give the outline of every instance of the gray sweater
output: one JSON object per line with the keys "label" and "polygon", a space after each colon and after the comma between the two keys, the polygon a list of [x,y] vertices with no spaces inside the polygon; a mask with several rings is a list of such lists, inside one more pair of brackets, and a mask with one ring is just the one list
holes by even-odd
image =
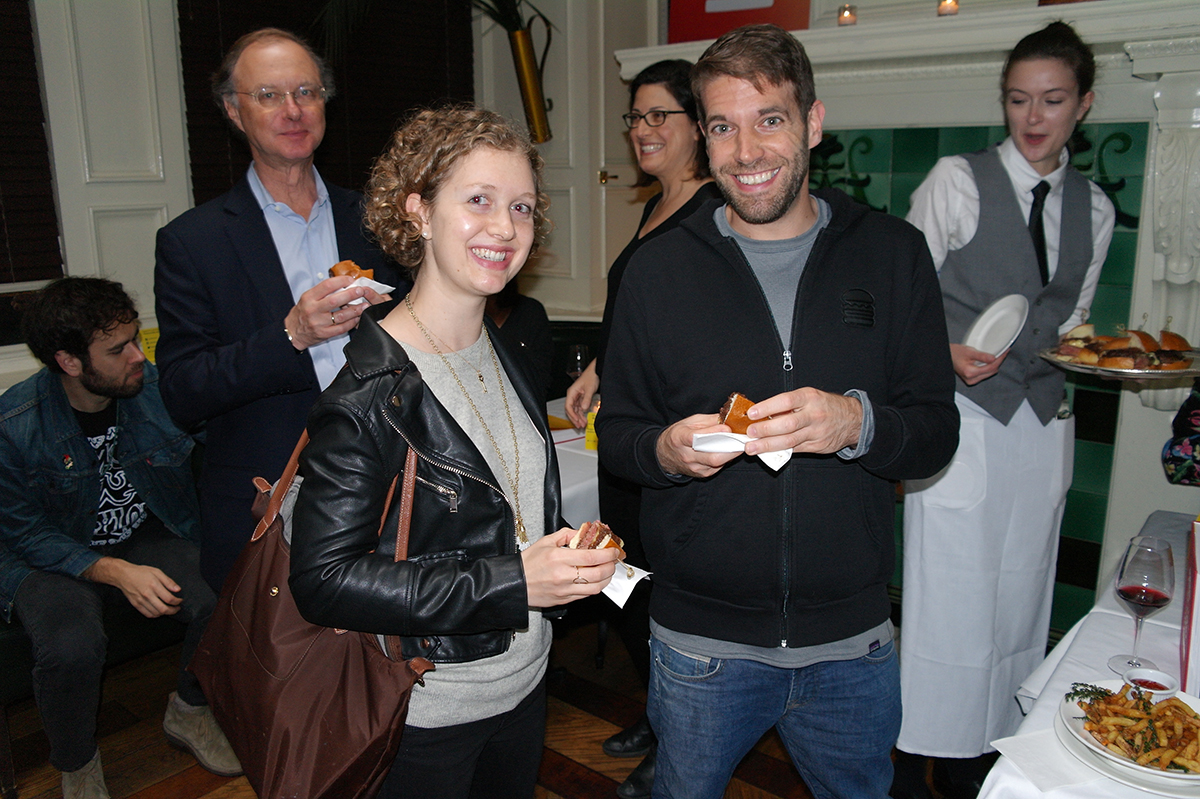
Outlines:
{"label": "gray sweater", "polygon": [[[516,632],[511,647],[501,655],[467,663],[441,664],[425,675],[425,686],[413,686],[407,723],[415,727],[436,728],[480,720],[511,710],[535,688],[545,673],[552,636],[551,625],[540,610],[530,610],[528,628]],[[496,387],[496,373],[484,336],[459,353],[446,353],[446,358],[462,383],[462,390],[438,355],[419,350],[409,342],[404,349],[419,369],[430,391],[476,444],[494,474],[497,484],[515,507],[509,483],[491,440],[462,392],[466,389],[507,461],[509,473],[517,480],[512,437],[501,393]],[[519,498],[521,515],[531,543],[543,537],[543,483],[546,466],[545,444],[526,413],[508,377],[501,369],[520,456]],[[477,375],[482,372],[487,393],[482,390]]]}

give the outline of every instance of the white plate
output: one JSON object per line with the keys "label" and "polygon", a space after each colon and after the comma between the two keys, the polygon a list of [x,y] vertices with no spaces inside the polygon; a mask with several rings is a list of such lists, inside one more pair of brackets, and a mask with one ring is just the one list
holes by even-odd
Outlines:
{"label": "white plate", "polygon": [[999,298],[984,309],[967,330],[962,344],[987,353],[998,356],[1005,351],[1015,342],[1026,320],[1029,306],[1026,297],[1020,294],[1012,294]]}
{"label": "white plate", "polygon": [[[1195,791],[1187,796],[1200,796],[1200,775],[1179,771],[1166,770],[1140,765],[1117,755],[1102,746],[1083,728],[1084,714],[1075,701],[1065,698],[1060,703],[1058,718],[1067,733],[1097,758],[1126,775],[1130,774],[1158,785],[1184,785],[1194,787]],[[1121,680],[1107,680],[1093,683],[1099,687],[1116,692],[1124,685]],[[1176,696],[1192,708],[1200,707],[1200,699],[1181,692]]]}
{"label": "white plate", "polygon": [[1086,766],[1106,777],[1124,785],[1161,796],[1176,797],[1180,799],[1194,799],[1200,796],[1200,784],[1193,784],[1185,782],[1165,782],[1150,775],[1144,778],[1138,773],[1114,767],[1110,763],[1094,753],[1094,751],[1075,737],[1061,717],[1056,715],[1054,719],[1054,728],[1059,741],[1069,753]]}

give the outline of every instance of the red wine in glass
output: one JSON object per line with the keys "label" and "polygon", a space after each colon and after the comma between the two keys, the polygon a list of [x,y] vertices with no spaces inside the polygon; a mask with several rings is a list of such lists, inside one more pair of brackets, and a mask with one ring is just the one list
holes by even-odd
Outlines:
{"label": "red wine in glass", "polygon": [[1172,598],[1161,591],[1143,586],[1134,585],[1122,587],[1117,589],[1118,598],[1124,602],[1132,615],[1136,617],[1145,617],[1166,606]]}
{"label": "red wine in glass", "polygon": [[1142,624],[1145,618],[1163,608],[1171,601],[1174,587],[1174,569],[1173,556],[1169,542],[1153,536],[1137,536],[1130,540],[1115,577],[1116,594],[1136,621],[1133,654],[1115,656],[1108,661],[1110,669],[1121,675],[1132,668],[1157,668],[1154,663],[1137,655]]}

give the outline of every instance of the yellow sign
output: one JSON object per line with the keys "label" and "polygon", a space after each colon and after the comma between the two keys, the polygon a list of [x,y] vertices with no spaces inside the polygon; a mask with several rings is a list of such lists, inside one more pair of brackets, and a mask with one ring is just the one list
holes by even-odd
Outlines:
{"label": "yellow sign", "polygon": [[145,328],[140,331],[141,347],[147,359],[153,363],[155,362],[155,352],[156,346],[159,336],[159,328]]}

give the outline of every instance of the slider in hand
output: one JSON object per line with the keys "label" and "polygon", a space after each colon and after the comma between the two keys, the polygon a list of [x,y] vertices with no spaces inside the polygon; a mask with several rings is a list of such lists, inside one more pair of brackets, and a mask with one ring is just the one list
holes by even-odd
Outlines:
{"label": "slider in hand", "polygon": [[[568,544],[568,548],[575,549],[593,549],[616,548],[622,551],[619,560],[624,558],[623,540],[612,532],[610,527],[601,521],[597,520],[583,523]],[[633,570],[623,563],[626,569],[628,577],[632,579],[634,575]],[[579,583],[581,578],[577,577],[574,582]]]}
{"label": "slider in hand", "polygon": [[741,435],[746,435],[748,427],[752,422],[747,416],[747,412],[755,403],[740,393],[734,392],[728,398],[719,411],[719,422],[731,428],[731,432]]}
{"label": "slider in hand", "polygon": [[346,275],[356,279],[363,277],[373,279],[373,269],[361,269],[353,260],[343,260],[333,265],[329,271],[331,277]]}

